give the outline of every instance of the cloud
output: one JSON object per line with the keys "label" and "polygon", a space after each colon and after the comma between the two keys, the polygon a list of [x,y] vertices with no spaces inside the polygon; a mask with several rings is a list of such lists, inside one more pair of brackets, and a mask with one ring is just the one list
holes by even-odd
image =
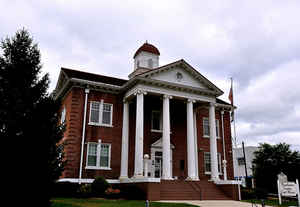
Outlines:
{"label": "cloud", "polygon": [[4,7],[0,14],[0,37],[12,36],[16,30],[23,27],[28,28],[38,44],[42,54],[43,70],[50,74],[51,81],[50,90],[54,89],[59,73],[60,67],[67,67],[100,74],[124,78],[133,71],[133,55],[136,49],[147,40],[158,47],[161,53],[160,60],[162,65],[183,58],[224,91],[225,93],[221,98],[227,101],[230,84],[229,77],[234,77],[235,102],[238,107],[237,114],[237,131],[240,140],[245,139],[250,142],[257,142],[263,140],[279,141],[288,137],[295,146],[300,144],[293,136],[299,136],[300,129],[299,100],[300,88],[298,81],[300,74],[300,46],[299,42],[300,30],[300,14],[298,10],[300,2],[291,0],[283,1],[274,1],[270,0],[236,1],[231,0],[225,1],[216,0],[204,1],[181,1],[177,0],[169,1],[142,1],[138,0],[118,1],[92,1],[88,0],[84,2],[77,0],[68,1],[64,0],[42,1],[16,1],[4,0],[0,3]]}
{"label": "cloud", "polygon": [[[239,138],[248,140],[253,139],[257,141],[264,137],[264,141],[268,137],[272,138],[272,141],[286,141],[289,143],[293,142],[294,144],[299,143],[300,127],[300,89],[299,85],[300,69],[300,60],[293,61],[275,68],[264,76],[255,80],[251,81],[249,85],[244,90],[238,91],[236,96],[237,104],[239,107],[237,115],[238,120]],[[298,137],[292,137],[291,135],[296,136]]]}

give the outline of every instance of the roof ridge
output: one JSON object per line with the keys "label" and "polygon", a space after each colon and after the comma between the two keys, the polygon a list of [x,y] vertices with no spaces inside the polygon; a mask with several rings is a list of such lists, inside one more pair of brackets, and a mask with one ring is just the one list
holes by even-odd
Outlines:
{"label": "roof ridge", "polygon": [[68,70],[74,72],[83,73],[96,76],[109,78],[116,79],[123,81],[128,81],[128,79],[123,79],[110,76],[98,74],[84,71],[74,69],[63,67],[61,67],[61,70]]}

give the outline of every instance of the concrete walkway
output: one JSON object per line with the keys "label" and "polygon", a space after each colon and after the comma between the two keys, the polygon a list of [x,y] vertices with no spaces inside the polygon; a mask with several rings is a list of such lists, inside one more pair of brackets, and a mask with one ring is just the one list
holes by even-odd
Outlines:
{"label": "concrete walkway", "polygon": [[[177,201],[158,201],[160,202],[177,203],[186,203],[198,206],[205,207],[252,207],[252,204],[250,203],[236,201],[228,200],[207,200],[203,201],[191,200],[183,201],[185,200],[179,200]],[[261,205],[259,205],[257,206],[261,207]],[[267,207],[271,207],[269,206],[264,206]]]}

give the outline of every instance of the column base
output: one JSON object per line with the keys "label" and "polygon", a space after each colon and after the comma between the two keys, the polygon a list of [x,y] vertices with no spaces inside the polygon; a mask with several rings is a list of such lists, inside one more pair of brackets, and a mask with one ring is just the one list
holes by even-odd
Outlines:
{"label": "column base", "polygon": [[134,179],[143,179],[146,178],[142,175],[135,175],[131,178]]}
{"label": "column base", "polygon": [[199,181],[200,179],[196,177],[188,177],[184,180],[189,181]]}
{"label": "column base", "polygon": [[128,176],[120,176],[119,179],[120,181],[124,181],[129,180]]}
{"label": "column base", "polygon": [[161,180],[174,180],[174,178],[170,177],[164,177],[166,178],[162,177],[161,176]]}
{"label": "column base", "polygon": [[208,181],[217,182],[215,181],[220,181],[222,179],[218,178],[212,178]]}

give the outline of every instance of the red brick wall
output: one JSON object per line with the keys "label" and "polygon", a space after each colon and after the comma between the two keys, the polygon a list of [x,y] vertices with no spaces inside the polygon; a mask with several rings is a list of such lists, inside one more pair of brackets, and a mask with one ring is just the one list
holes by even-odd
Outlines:
{"label": "red brick wall", "polygon": [[[86,143],[84,149],[83,178],[94,178],[95,176],[102,175],[110,179],[119,177],[120,171],[120,165],[122,130],[122,122],[123,104],[122,99],[123,95],[115,95],[91,90],[88,96],[87,119],[88,124],[89,118],[90,101],[101,101],[102,98],[105,103],[109,103],[113,104],[113,127],[93,126],[86,124],[86,133],[85,142],[97,142],[99,138],[104,143],[111,143],[111,166],[112,170],[89,170],[85,169],[86,153]],[[69,178],[78,178],[79,173],[80,155],[82,130],[83,112],[85,94],[83,88],[72,88],[61,104],[66,105],[67,111],[66,121],[67,125],[64,141],[66,142],[65,151],[65,156],[68,162],[62,177]],[[186,124],[186,105],[184,100],[170,99],[170,106],[171,128],[171,143],[176,147],[173,151],[173,176],[183,177],[187,177]],[[150,95],[146,95],[144,100],[144,153],[150,154],[150,145],[162,137],[162,133],[151,132],[151,114],[153,109],[162,109],[162,98]],[[209,152],[209,138],[203,138],[203,117],[208,117],[208,109],[197,107],[198,156],[199,174],[200,178],[210,178],[204,174],[204,152]],[[134,174],[134,159],[136,103],[134,98],[130,103],[129,108],[129,158],[128,162],[129,178]],[[225,139],[226,147],[226,155],[228,163],[228,178],[233,179],[233,173],[231,147],[231,138],[229,114],[227,111],[224,116]],[[222,138],[217,140],[218,147],[218,151],[223,155]],[[184,160],[185,166],[184,171],[180,172],[180,160]],[[216,118],[220,120],[220,112],[216,110]],[[220,136],[221,134],[221,120],[220,122]],[[204,151],[198,151],[201,147]]]}
{"label": "red brick wall", "polygon": [[65,145],[64,148],[65,154],[65,158],[67,162],[65,169],[62,176],[66,178],[74,178],[78,177],[79,173],[80,153],[81,142],[82,128],[82,123],[83,119],[82,114],[83,114],[84,98],[84,93],[83,89],[77,88],[73,88],[66,96],[63,101],[62,108],[65,104],[66,108],[66,130],[64,134],[64,138],[63,140]]}
{"label": "red brick wall", "polygon": [[[198,156],[199,175],[200,179],[203,178],[210,178],[210,176],[209,175],[205,175],[204,164],[204,152],[210,152],[210,142],[209,138],[207,138],[203,137],[203,118],[205,117],[209,118],[209,112],[208,108],[203,107],[197,109],[197,127],[198,149],[203,149],[203,151],[198,151],[199,158]],[[225,146],[227,165],[227,178],[229,179],[233,179],[233,174],[232,153],[232,147],[231,149],[232,144],[231,139],[230,116],[229,112],[225,112],[224,115],[224,128]],[[221,153],[221,158],[223,161],[224,157],[223,148],[222,127],[221,118],[221,114],[220,110],[217,109],[215,113],[217,117],[215,118],[219,120],[219,129],[220,139],[217,139],[217,149],[218,153]],[[223,178],[223,176],[220,177]]]}

